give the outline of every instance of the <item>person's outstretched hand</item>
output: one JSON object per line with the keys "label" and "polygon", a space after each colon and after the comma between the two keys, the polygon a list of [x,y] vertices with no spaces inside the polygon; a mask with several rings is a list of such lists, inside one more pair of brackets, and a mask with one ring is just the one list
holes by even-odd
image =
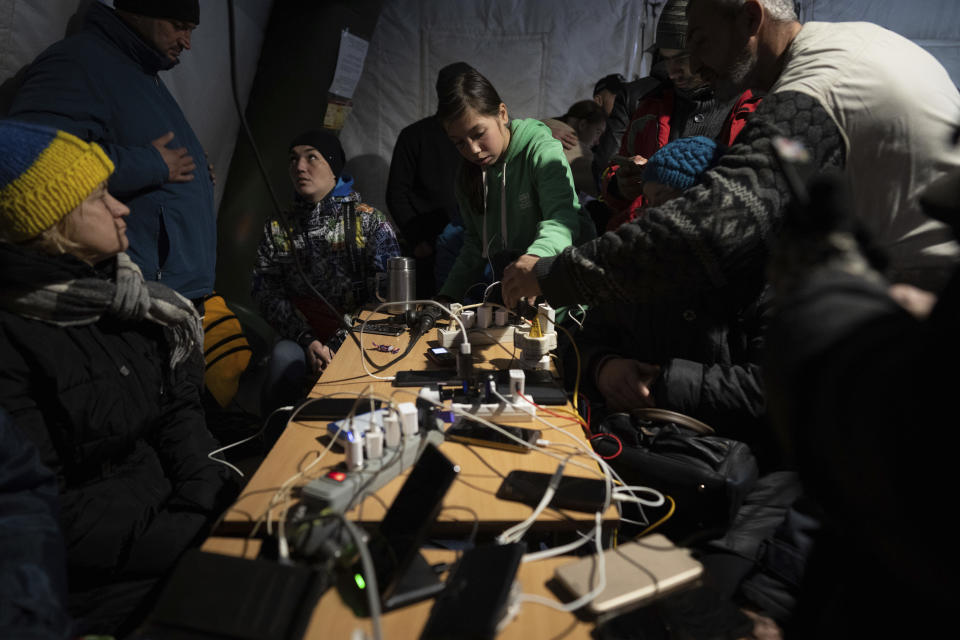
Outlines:
{"label": "person's outstretched hand", "polygon": [[530,254],[525,254],[516,260],[505,268],[502,283],[502,288],[504,303],[509,309],[515,309],[521,297],[534,298],[542,293],[538,282],[533,270],[540,257]]}

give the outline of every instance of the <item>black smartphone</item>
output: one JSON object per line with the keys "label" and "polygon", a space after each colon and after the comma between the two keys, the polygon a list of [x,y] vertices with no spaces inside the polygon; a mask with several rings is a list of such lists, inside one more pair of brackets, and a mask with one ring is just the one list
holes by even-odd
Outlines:
{"label": "black smartphone", "polygon": [[[525,384],[525,396],[540,405],[561,406],[566,404],[568,400],[567,394],[560,382],[555,379],[550,371],[544,370],[524,370]],[[497,372],[496,377],[498,391],[504,395],[509,393],[510,385],[509,370],[502,370]]]}
{"label": "black smartphone", "polygon": [[417,370],[399,371],[392,382],[392,386],[397,387],[418,387],[427,386],[438,383],[444,385],[455,385],[459,384],[463,381],[457,377],[456,370],[447,370],[449,369],[437,370]]}
{"label": "black smartphone", "polygon": [[[355,405],[358,407],[358,413],[368,412],[371,400],[367,398],[361,399],[357,405],[357,398],[343,397],[333,398],[307,398],[295,408],[295,420],[333,420],[342,418],[348,415]],[[379,400],[373,400],[374,409],[380,408],[383,403]]]}
{"label": "black smartphone", "polygon": [[524,543],[512,543],[504,545],[490,545],[478,546],[466,551],[454,567],[443,591],[437,597],[427,622],[420,636],[420,640],[444,640],[452,638],[470,638],[478,640],[491,640],[496,636],[498,624],[506,613],[512,586],[526,548]]}
{"label": "black smartphone", "polygon": [[[441,509],[444,497],[460,470],[432,444],[427,444],[380,524],[377,536],[371,541],[370,548],[373,557],[378,587],[385,606],[392,608],[390,600],[395,595],[401,596],[396,600],[403,600],[403,594],[396,594],[399,583],[419,553],[420,548]],[[422,594],[411,595],[412,600]],[[433,594],[426,593],[425,598]]]}
{"label": "black smartphone", "polygon": [[[364,334],[371,334],[391,336],[398,336],[404,333],[407,329],[406,325],[390,323],[368,323],[363,329]],[[359,332],[359,327],[356,328]]]}
{"label": "black smartphone", "polygon": [[[461,415],[445,432],[445,439],[452,441],[467,444],[525,453],[529,452],[530,448],[525,446],[488,426]],[[533,446],[542,434],[540,430],[496,424],[509,433]]]}
{"label": "black smartphone", "polygon": [[427,349],[426,354],[429,359],[436,364],[443,367],[456,367],[457,361],[456,355],[449,350],[443,347],[433,347]]}
{"label": "black smartphone", "polygon": [[[603,508],[606,495],[606,483],[603,479],[563,476],[550,505],[551,507],[593,513]],[[500,486],[496,494],[498,498],[519,502],[533,506],[538,505],[548,486],[552,474],[519,470],[514,470],[509,473]]]}

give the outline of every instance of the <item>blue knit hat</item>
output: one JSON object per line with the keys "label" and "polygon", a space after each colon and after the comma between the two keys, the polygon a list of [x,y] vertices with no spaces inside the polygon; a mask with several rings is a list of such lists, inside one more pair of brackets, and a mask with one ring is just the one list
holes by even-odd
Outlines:
{"label": "blue knit hat", "polygon": [[702,174],[716,164],[723,151],[714,140],[703,136],[680,138],[669,143],[654,153],[648,160],[643,173],[643,181],[660,183],[683,191],[694,185]]}
{"label": "blue knit hat", "polygon": [[115,170],[112,161],[97,144],[85,142],[66,132],[38,125],[6,120],[0,122],[0,238],[15,243],[35,237],[61,220],[89,196]]}

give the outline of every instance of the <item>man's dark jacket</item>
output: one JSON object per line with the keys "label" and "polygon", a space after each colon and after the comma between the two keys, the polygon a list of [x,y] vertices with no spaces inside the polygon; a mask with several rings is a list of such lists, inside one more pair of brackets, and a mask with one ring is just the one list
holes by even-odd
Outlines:
{"label": "man's dark jacket", "polygon": [[[157,73],[174,65],[119,19],[113,10],[95,1],[90,7],[82,31],[49,47],[31,64],[11,107],[10,118],[52,126],[100,144],[117,166],[109,181],[109,191],[132,208],[126,224],[131,257],[139,265],[146,279],[159,281],[191,299],[203,296],[213,291],[216,253],[216,222],[213,200],[213,187],[202,146],[180,108]],[[160,153],[150,142],[172,131],[175,135],[168,148],[185,147],[196,164],[193,181],[180,183],[168,182],[169,171]]]}
{"label": "man's dark jacket", "polygon": [[391,215],[399,227],[411,249],[422,241],[433,244],[448,222],[460,222],[454,186],[461,161],[461,156],[446,134],[437,118],[430,116],[409,125],[400,132],[393,151],[386,193],[387,206]]}
{"label": "man's dark jacket", "polygon": [[[603,304],[589,309],[583,330],[576,338],[582,360],[582,387],[589,398],[602,399],[595,387],[596,367],[608,356],[624,357],[661,366],[661,373],[651,390],[656,406],[692,416],[711,425],[722,435],[743,440],[760,449],[769,447],[765,418],[765,401],[759,370],[764,332],[770,309],[768,292],[760,293],[762,283],[745,283],[710,294],[692,294],[661,305]],[[568,352],[564,371],[575,371]]]}

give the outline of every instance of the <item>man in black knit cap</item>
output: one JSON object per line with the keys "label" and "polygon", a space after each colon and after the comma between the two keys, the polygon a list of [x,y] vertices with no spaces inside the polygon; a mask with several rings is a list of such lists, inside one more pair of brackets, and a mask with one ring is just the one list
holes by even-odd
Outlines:
{"label": "man in black knit cap", "polygon": [[216,256],[216,226],[212,180],[200,141],[157,72],[175,67],[183,50],[190,48],[192,32],[199,23],[199,0],[115,0],[115,10],[98,2],[92,3],[79,33],[52,45],[31,64],[11,108],[9,116],[61,129],[102,146],[116,166],[108,189],[132,209],[128,221],[129,253],[148,280],[163,282],[200,306],[204,297],[213,291]]}

